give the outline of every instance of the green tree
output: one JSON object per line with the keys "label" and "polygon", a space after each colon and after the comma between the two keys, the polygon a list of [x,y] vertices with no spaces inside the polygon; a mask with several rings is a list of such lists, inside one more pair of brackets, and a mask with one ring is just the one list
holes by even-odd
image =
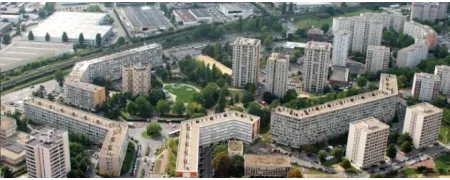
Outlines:
{"label": "green tree", "polygon": [[[155,88],[154,90],[153,88],[149,94],[148,99],[152,106],[156,106],[156,105],[159,100],[163,100],[167,98],[166,97],[164,91],[160,88]],[[153,83],[153,80],[152,81]]]}
{"label": "green tree", "polygon": [[365,87],[367,84],[367,79],[363,77],[359,77],[357,80],[357,85],[360,87]]}
{"label": "green tree", "polygon": [[186,108],[183,102],[181,101],[176,101],[174,105],[173,105],[171,110],[173,114],[181,115],[185,112]]}
{"label": "green tree", "polygon": [[370,91],[378,90],[379,88],[377,83],[369,83],[367,89]]}
{"label": "green tree", "polygon": [[290,89],[286,91],[285,95],[281,100],[282,103],[286,103],[291,101],[292,100],[297,99],[298,95],[294,89]]}
{"label": "green tree", "polygon": [[96,36],[96,44],[97,46],[101,46],[102,44],[102,38],[100,33],[97,33]]}
{"label": "green tree", "polygon": [[5,178],[13,178],[13,174],[11,170],[8,166],[2,165],[0,167],[0,177]]}
{"label": "green tree", "polygon": [[342,159],[343,153],[342,148],[338,147],[337,147],[332,151],[332,155],[339,161],[343,160]]}
{"label": "green tree", "polygon": [[292,14],[293,12],[294,14],[294,6],[292,2],[291,3],[290,1],[289,6],[288,12]]}
{"label": "green tree", "polygon": [[246,107],[250,104],[249,103],[254,101],[255,99],[254,100],[254,96],[253,94],[249,92],[245,92],[241,100],[242,104],[243,102],[244,107]]}
{"label": "green tree", "polygon": [[161,114],[165,114],[169,112],[170,110],[170,103],[166,100],[159,100],[156,106],[156,108]]}
{"label": "green tree", "polygon": [[351,168],[351,164],[349,160],[348,159],[344,159],[342,162],[342,166],[344,169],[348,169]]}
{"label": "green tree", "polygon": [[330,25],[328,24],[323,24],[320,29],[324,31],[324,33],[327,33],[330,27]]}
{"label": "green tree", "polygon": [[135,103],[137,107],[137,111],[139,116],[142,117],[150,117],[152,115],[153,111],[153,109],[151,105],[144,96],[139,96],[135,101]]}
{"label": "green tree", "polygon": [[116,43],[117,45],[121,46],[125,44],[125,38],[123,37],[119,37]]}
{"label": "green tree", "polygon": [[63,71],[59,70],[57,70],[54,75],[55,77],[55,79],[58,83],[60,87],[63,87],[64,79],[64,75]]}
{"label": "green tree", "polygon": [[146,131],[147,135],[151,136],[152,137],[156,137],[160,136],[160,134],[162,130],[161,126],[156,122],[152,122],[151,124],[147,126]]}
{"label": "green tree", "polygon": [[370,177],[371,178],[382,178],[383,176],[379,173],[373,173],[375,174],[371,174]]}
{"label": "green tree", "polygon": [[32,31],[29,31],[28,36],[28,40],[33,41],[34,39],[34,35]]}
{"label": "green tree", "polygon": [[225,81],[223,78],[219,78],[216,82],[217,85],[221,88],[223,88],[224,87],[226,82]]}
{"label": "green tree", "polygon": [[397,151],[394,145],[393,144],[389,144],[386,150],[386,156],[387,156],[391,159],[395,159],[397,154]]}
{"label": "green tree", "polygon": [[50,37],[49,33],[46,33],[45,37],[45,41],[50,41]]}
{"label": "green tree", "polygon": [[346,3],[344,2],[342,2],[341,5],[341,7],[348,7]]}
{"label": "green tree", "polygon": [[408,134],[410,133],[403,133],[398,139],[397,143],[398,145],[402,145],[403,143],[408,141],[411,142],[412,142],[412,139],[410,135]]}
{"label": "green tree", "polygon": [[89,5],[87,9],[88,12],[102,12],[101,7],[100,9],[99,5]]}
{"label": "green tree", "polygon": [[318,156],[320,163],[321,163],[325,162],[326,158],[325,160],[326,156],[326,155],[325,151],[321,150],[320,152],[319,150]]}
{"label": "green tree", "polygon": [[39,18],[43,19],[46,18],[46,14],[44,10],[43,12],[42,8],[41,10],[39,10],[38,14]]}
{"label": "green tree", "polygon": [[219,145],[218,145],[214,147],[213,156],[217,156],[216,155],[223,152],[228,153],[227,150],[227,146],[223,144]]}
{"label": "green tree", "polygon": [[198,118],[206,116],[206,114],[202,112],[198,113],[195,113],[189,118],[192,119]]}
{"label": "green tree", "polygon": [[226,88],[222,88],[219,96],[218,102],[216,108],[216,112],[224,112],[225,110],[226,101],[225,96],[227,88],[226,90]]}
{"label": "green tree", "polygon": [[197,113],[201,113],[205,114],[206,112],[204,108],[203,108],[201,104],[194,102],[190,102],[187,107],[187,117],[191,117],[191,119],[193,115]]}
{"label": "green tree", "polygon": [[273,39],[271,35],[267,35],[265,39],[264,40],[264,46],[270,46],[272,43]]}
{"label": "green tree", "polygon": [[280,7],[280,10],[281,14],[286,14],[287,5],[286,2],[283,2]]}
{"label": "green tree", "polygon": [[412,151],[412,146],[411,141],[406,141],[402,143],[400,147],[400,150],[405,153],[408,153]]}
{"label": "green tree", "polygon": [[82,46],[84,45],[84,37],[83,33],[80,33],[79,36],[78,41],[79,39],[79,45]]}
{"label": "green tree", "polygon": [[127,102],[126,111],[131,114],[136,114],[137,112],[137,106],[134,102],[130,101],[128,103]]}
{"label": "green tree", "polygon": [[235,155],[231,157],[231,161],[232,167],[230,170],[230,176],[233,177],[240,177],[244,176],[244,158],[242,156],[238,155]]}
{"label": "green tree", "polygon": [[288,172],[287,177],[288,178],[303,178],[303,174],[300,169],[296,168],[290,168],[292,169]]}
{"label": "green tree", "polygon": [[64,42],[68,42],[68,37],[66,33],[67,32],[63,32],[62,37],[62,41]]}
{"label": "green tree", "polygon": [[226,152],[222,152],[218,154],[213,158],[213,159],[212,167],[216,170],[216,178],[221,178],[228,177],[228,173],[230,168],[231,168],[231,162]]}

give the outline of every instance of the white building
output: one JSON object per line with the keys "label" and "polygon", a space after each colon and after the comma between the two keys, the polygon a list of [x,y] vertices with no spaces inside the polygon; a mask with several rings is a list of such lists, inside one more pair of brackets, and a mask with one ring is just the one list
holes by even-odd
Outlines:
{"label": "white building", "polygon": [[404,33],[414,38],[416,43],[423,40],[427,42],[429,46],[429,49],[433,49],[436,47],[437,43],[437,33],[430,27],[426,25],[423,25],[419,23],[412,21],[407,21],[409,22],[405,22],[404,29]]}
{"label": "white building", "polygon": [[124,92],[131,92],[134,96],[141,95],[146,95],[150,92],[151,86],[151,67],[150,63],[138,63],[140,64],[126,65],[122,68],[122,88]]}
{"label": "white building", "polygon": [[302,80],[303,91],[310,92],[323,92],[323,89],[327,86],[328,80],[327,82],[328,76],[328,68],[331,63],[330,61],[331,49],[332,45],[329,43],[309,41],[305,50],[305,58],[303,67]]}
{"label": "white building", "polygon": [[351,36],[350,31],[346,30],[339,30],[334,33],[333,45],[332,62],[333,67],[334,66],[346,66],[347,61],[348,57],[348,53],[350,44],[350,38]]}
{"label": "white building", "polygon": [[355,52],[359,52],[363,53],[367,51],[367,47],[370,45],[378,46],[381,45],[382,36],[383,28],[383,23],[380,21],[372,20],[368,21],[363,19],[364,18],[361,18],[357,20],[356,19],[353,33],[352,46],[352,51]]}
{"label": "white building", "polygon": [[222,3],[219,5],[219,9],[225,16],[229,17],[233,17],[240,16],[244,19],[254,14],[254,6],[249,3]]}
{"label": "white building", "polygon": [[406,16],[404,16],[400,13],[385,13],[387,12],[379,13],[375,13],[369,12],[367,13],[361,13],[360,16],[365,19],[369,21],[370,20],[374,20],[381,21],[383,24],[383,28],[390,29],[388,28],[392,28],[397,32],[403,32],[403,30],[404,24],[406,20]]}
{"label": "white building", "polygon": [[404,67],[408,67],[412,69],[416,66],[423,60],[427,58],[428,50],[428,43],[424,41],[422,41],[411,45],[398,51],[397,56],[396,63],[397,67],[403,68]]}
{"label": "white building", "polygon": [[439,76],[441,80],[440,88],[440,92],[442,92],[442,94],[449,95],[450,93],[450,66],[444,65],[438,65],[434,67],[436,68],[435,69],[434,74]]}
{"label": "white building", "polygon": [[443,19],[447,16],[447,12],[448,2],[413,2],[411,6],[411,17],[410,15],[411,20],[416,19],[416,18],[420,20],[427,20],[431,22],[433,22],[437,19]]}
{"label": "white building", "polygon": [[0,115],[1,119],[1,139],[5,139],[15,134],[16,132],[17,125],[16,120],[5,115]]}
{"label": "white building", "polygon": [[353,166],[359,169],[365,168],[378,163],[384,160],[385,151],[388,142],[389,130],[389,125],[386,124],[373,117],[368,118],[358,121],[350,123],[346,152],[346,157],[350,162]]}
{"label": "white building", "polygon": [[271,111],[270,131],[272,140],[276,143],[291,147],[298,148],[304,145],[320,142],[343,134],[347,132],[349,127],[349,123],[366,118],[373,117],[385,122],[391,121],[394,117],[398,103],[398,96],[397,79],[395,75],[385,74],[381,74],[379,89],[374,91],[353,96],[298,110],[279,106]]}
{"label": "white building", "polygon": [[69,147],[68,131],[61,129],[55,129],[48,127],[42,127],[44,128],[38,129],[30,134],[30,140],[26,144],[26,159],[28,178],[65,178],[71,170]]}
{"label": "white building", "polygon": [[288,75],[289,69],[289,55],[285,55],[277,53],[272,53],[270,57],[267,60],[266,71],[267,75],[265,79],[266,80],[265,89],[266,92],[269,92],[276,96],[280,98],[284,97],[285,94],[287,90]]}
{"label": "white building", "polygon": [[74,12],[69,12],[57,11],[43,21],[38,24],[32,31],[34,35],[34,41],[46,41],[45,38],[47,32],[50,36],[50,42],[62,42],[62,34],[66,32],[69,42],[75,43],[79,43],[79,35],[83,33],[84,40],[84,44],[96,45],[96,35],[99,34],[101,35],[103,42],[108,36],[112,35],[112,26],[108,25],[104,25],[108,18],[106,13],[96,13]]}
{"label": "white building", "polygon": [[441,81],[440,77],[437,75],[425,73],[415,73],[413,82],[412,93],[411,91],[412,96],[420,101],[431,101],[436,97],[440,94],[439,93]]}
{"label": "white building", "polygon": [[413,106],[409,106],[406,110],[405,118],[403,128],[403,133],[408,133],[411,135],[413,142],[413,146],[417,149],[431,145],[437,142],[439,134],[439,130],[443,113],[443,110],[432,105],[428,103],[420,103],[422,104],[417,104]]}
{"label": "white building", "polygon": [[256,85],[258,77],[259,71],[260,58],[261,46],[261,41],[257,39],[242,38],[238,38],[233,42],[231,44],[233,50],[232,53],[232,83],[233,87],[244,87],[248,83],[252,83]]}
{"label": "white building", "polygon": [[204,8],[200,8],[198,9],[189,9],[189,11],[198,21],[199,22],[210,23],[214,22],[212,20],[212,17],[208,11]]}
{"label": "white building", "polygon": [[388,70],[389,61],[390,57],[390,48],[383,46],[368,46],[366,56],[365,71],[367,72],[371,72],[375,73],[379,71],[384,71]]}

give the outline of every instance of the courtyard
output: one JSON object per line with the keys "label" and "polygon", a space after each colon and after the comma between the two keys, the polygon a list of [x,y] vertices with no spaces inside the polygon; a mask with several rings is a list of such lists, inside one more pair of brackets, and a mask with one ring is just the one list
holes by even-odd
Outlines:
{"label": "courtyard", "polygon": [[193,95],[196,91],[196,89],[195,88],[188,85],[182,84],[167,84],[169,85],[165,85],[164,88],[165,89],[172,94],[176,96],[176,100],[178,101],[182,101],[184,103],[189,103]]}

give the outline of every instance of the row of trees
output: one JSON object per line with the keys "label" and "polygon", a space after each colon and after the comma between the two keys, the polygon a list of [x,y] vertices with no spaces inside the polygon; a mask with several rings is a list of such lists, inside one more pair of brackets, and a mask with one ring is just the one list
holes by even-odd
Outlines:
{"label": "row of trees", "polygon": [[[96,44],[97,46],[101,46],[102,40],[101,34],[99,33],[97,33],[96,36]],[[84,37],[83,33],[80,33],[78,38],[79,44],[80,46],[84,46]],[[63,42],[68,42],[69,40],[66,32],[63,32],[62,37],[61,35],[62,41]],[[29,31],[28,36],[28,40],[33,41],[34,39],[34,35],[32,31]],[[46,33],[45,37],[45,41],[50,41],[51,37],[49,33]]]}
{"label": "row of trees", "polygon": [[221,45],[218,41],[215,45],[211,44],[209,44],[202,49],[202,54],[205,54],[211,57],[228,67],[231,68],[232,64],[230,57],[232,53],[232,50],[228,42],[222,47],[222,43]]}
{"label": "row of trees", "polygon": [[69,139],[70,145],[69,143],[70,156],[71,170],[67,175],[68,178],[85,178],[85,174],[84,174],[86,170],[91,164],[91,158],[90,160],[91,155],[85,150],[90,148],[92,144],[90,140],[86,135],[82,134],[70,133],[69,135]]}
{"label": "row of trees", "polygon": [[383,45],[388,47],[400,49],[407,47],[411,45],[415,42],[413,38],[412,37],[408,35],[403,33],[399,33],[392,29],[387,30],[386,28],[383,33],[382,39]]}
{"label": "row of trees", "polygon": [[178,66],[180,67],[180,71],[191,81],[200,85],[204,86],[209,82],[215,82],[219,79],[224,79],[225,81],[226,82],[231,83],[231,79],[230,75],[226,74],[222,74],[222,73],[215,65],[215,63],[211,68],[209,65],[205,65],[203,62],[195,60],[195,59],[190,56],[186,56],[185,58],[178,62]]}
{"label": "row of trees", "polygon": [[226,145],[218,145],[214,148],[213,155],[214,156],[212,165],[213,167],[216,171],[216,176],[214,177],[223,178],[230,177],[239,178],[243,176],[244,174],[244,159],[243,157],[239,155],[235,155],[230,157],[228,155],[228,149]]}

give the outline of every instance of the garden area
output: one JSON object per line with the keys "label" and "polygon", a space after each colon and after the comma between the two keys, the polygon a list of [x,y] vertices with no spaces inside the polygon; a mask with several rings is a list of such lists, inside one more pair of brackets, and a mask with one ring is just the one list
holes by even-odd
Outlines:
{"label": "garden area", "polygon": [[450,155],[448,154],[445,155],[440,157],[434,160],[436,167],[441,175],[448,175],[450,171]]}
{"label": "garden area", "polygon": [[170,85],[167,85],[163,88],[169,91],[171,93],[175,95],[176,95],[176,101],[181,101],[184,103],[189,103],[193,95],[196,91],[195,89],[189,86],[180,84],[174,84]]}
{"label": "garden area", "polygon": [[445,144],[447,144],[449,139],[450,139],[450,134],[448,133],[449,131],[449,127],[443,126],[441,126],[439,132],[439,141]]}

